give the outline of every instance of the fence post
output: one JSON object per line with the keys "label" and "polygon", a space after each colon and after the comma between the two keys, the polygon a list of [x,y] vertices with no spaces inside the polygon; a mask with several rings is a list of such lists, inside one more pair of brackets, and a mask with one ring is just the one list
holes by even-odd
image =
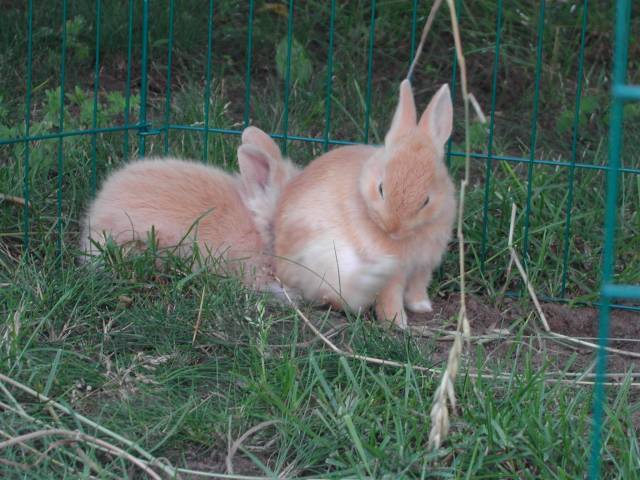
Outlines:
{"label": "fence post", "polygon": [[594,480],[598,478],[600,470],[605,395],[604,386],[607,353],[605,349],[609,334],[610,307],[612,298],[609,288],[614,276],[616,216],[618,189],[618,178],[620,174],[620,156],[622,147],[623,99],[616,93],[617,87],[625,85],[629,36],[630,6],[629,0],[617,0],[616,9],[614,58],[609,140],[609,168],[607,172],[607,191],[604,233],[604,245],[602,266],[601,302],[599,322],[599,348],[597,353],[596,374],[596,383],[594,388],[593,421],[591,451],[588,478]]}

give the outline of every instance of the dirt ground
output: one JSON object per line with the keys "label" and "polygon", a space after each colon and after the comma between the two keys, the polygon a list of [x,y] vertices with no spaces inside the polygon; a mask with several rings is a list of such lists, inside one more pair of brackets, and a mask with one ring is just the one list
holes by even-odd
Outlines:
{"label": "dirt ground", "polygon": [[[501,304],[491,305],[481,298],[472,295],[467,297],[467,310],[473,335],[493,355],[504,356],[513,346],[513,339],[520,329],[524,328],[523,341],[538,353],[535,357],[540,364],[553,365],[559,370],[565,370],[569,357],[576,355],[575,361],[569,370],[573,372],[589,372],[594,368],[595,352],[593,348],[551,338],[545,331],[532,303],[524,300],[505,299]],[[608,356],[608,372],[624,374],[630,370],[640,374],[640,312],[612,309],[610,319],[609,347],[636,353],[638,358],[627,355],[612,353]],[[556,303],[543,303],[542,308],[550,328],[554,332],[593,343],[598,343],[598,331],[599,309],[590,307],[573,307]],[[427,315],[413,315],[410,320],[412,326],[425,326],[436,331],[443,329],[451,330],[456,326],[450,324],[445,327],[445,322],[456,318],[459,308],[459,300],[456,296],[434,299],[434,313]]]}

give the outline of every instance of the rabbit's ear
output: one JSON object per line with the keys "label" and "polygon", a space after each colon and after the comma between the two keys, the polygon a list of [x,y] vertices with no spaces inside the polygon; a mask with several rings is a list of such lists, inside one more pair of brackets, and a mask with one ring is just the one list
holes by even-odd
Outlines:
{"label": "rabbit's ear", "polygon": [[250,193],[256,194],[264,190],[269,182],[272,165],[274,161],[269,154],[257,146],[250,144],[244,144],[239,147],[237,152],[240,176],[244,185]]}
{"label": "rabbit's ear", "polygon": [[399,100],[390,128],[385,138],[385,145],[391,145],[399,138],[407,133],[407,131],[415,127],[417,117],[415,104],[410,80],[406,79],[401,82]]}
{"label": "rabbit's ear", "polygon": [[419,128],[426,132],[437,146],[443,146],[449,138],[452,131],[453,113],[453,109],[450,90],[448,84],[444,84],[434,95],[420,119],[419,124]]}
{"label": "rabbit's ear", "polygon": [[252,126],[248,126],[242,133],[241,139],[243,144],[248,144],[253,145],[261,149],[274,159],[278,159],[282,158],[281,152],[278,146],[270,136],[259,128]]}

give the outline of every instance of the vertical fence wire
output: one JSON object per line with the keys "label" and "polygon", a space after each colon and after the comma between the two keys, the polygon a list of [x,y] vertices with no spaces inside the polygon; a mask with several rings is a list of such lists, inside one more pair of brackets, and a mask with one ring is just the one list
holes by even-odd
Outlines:
{"label": "vertical fence wire", "polygon": [[170,0],[169,9],[168,41],[166,87],[164,121],[164,153],[166,156],[169,152],[169,139],[170,131],[169,127],[171,118],[171,100],[172,88],[171,84],[172,80],[172,59],[174,39],[174,0]]}
{"label": "vertical fence wire", "polygon": [[329,145],[331,118],[331,109],[332,105],[331,100],[333,89],[333,71],[334,49],[335,12],[336,0],[331,0],[330,13],[329,40],[327,64],[326,92],[325,101],[325,122],[323,138],[324,138],[324,143],[323,148],[325,152],[328,151]]}
{"label": "vertical fence wire", "polygon": [[527,176],[527,182],[525,216],[524,221],[523,260],[525,267],[528,261],[529,245],[529,236],[531,209],[533,190],[533,170],[535,158],[537,139],[538,114],[540,93],[540,85],[542,69],[542,62],[546,0],[541,0],[538,18],[536,56],[536,61],[534,79],[534,90],[533,107],[531,119],[529,158]]}
{"label": "vertical fence wire", "polygon": [[283,126],[283,134],[281,148],[284,155],[287,155],[288,144],[289,116],[290,85],[291,79],[291,63],[292,51],[293,29],[294,0],[290,0],[289,3],[287,30],[287,52],[285,78],[284,103]]}
{"label": "vertical fence wire", "polygon": [[64,131],[64,115],[65,111],[64,106],[67,44],[67,0],[63,0],[62,17],[62,31],[60,65],[60,84],[59,107],[59,130],[60,136],[58,140],[57,159],[57,190],[56,213],[56,228],[57,232],[56,249],[57,256],[61,259],[63,239],[63,224],[62,220],[63,200],[64,153],[64,142],[62,134]]}
{"label": "vertical fence wire", "polygon": [[[454,104],[457,96],[457,75],[458,59],[455,51],[454,50],[452,61],[451,88],[450,87],[452,105]],[[453,135],[451,135],[447,142],[446,160],[447,168],[451,169],[451,163],[453,139]],[[460,22],[461,0],[456,0],[455,9],[456,17],[456,21]],[[443,278],[444,266],[442,263],[438,269],[438,277]]]}
{"label": "vertical fence wire", "polygon": [[94,133],[98,126],[97,116],[98,110],[98,100],[100,81],[100,37],[101,15],[101,0],[96,0],[95,23],[96,21],[95,54],[94,81],[93,101],[92,124],[93,133],[91,143],[91,169],[90,192],[92,199],[95,195],[97,186],[97,133]]}
{"label": "vertical fence wire", "polygon": [[[417,12],[418,0],[413,0],[412,5],[411,28],[410,48],[409,63],[409,67],[412,64],[415,53],[416,46],[417,24]],[[410,82],[413,79],[409,78]]]}
{"label": "vertical fence wire", "polygon": [[125,85],[125,97],[124,120],[125,131],[124,132],[123,149],[124,159],[127,160],[129,156],[129,141],[130,111],[131,87],[132,54],[133,34],[133,18],[134,14],[133,5],[133,0],[129,0],[128,17],[128,35],[127,58],[127,71]]}
{"label": "vertical fence wire", "polygon": [[204,105],[203,104],[204,116],[203,145],[203,153],[202,158],[204,162],[208,162],[208,149],[209,127],[209,115],[210,109],[211,87],[212,65],[213,22],[214,0],[209,0],[207,45],[206,64],[205,82]]}
{"label": "vertical fence wire", "polygon": [[[457,72],[458,60],[455,51],[453,53],[452,67],[451,84],[451,100],[454,105],[457,95]],[[446,157],[447,167],[450,168],[451,166],[452,149],[453,141],[453,136],[450,137],[447,143],[447,153]],[[461,5],[461,0],[456,0],[456,19],[459,23],[460,19]],[[443,267],[442,264],[439,269],[439,274],[442,275]]]}
{"label": "vertical fence wire", "polygon": [[30,135],[31,111],[32,79],[32,53],[33,33],[32,29],[33,25],[33,0],[28,0],[27,25],[27,78],[25,108],[25,131],[23,177],[23,195],[25,202],[23,210],[23,227],[24,231],[23,238],[23,244],[25,252],[29,250],[30,242],[30,152],[30,143],[28,139]]}
{"label": "vertical fence wire", "polygon": [[602,264],[602,276],[601,303],[598,332],[599,348],[597,352],[596,369],[596,381],[593,398],[593,427],[588,478],[594,480],[599,477],[600,468],[605,395],[604,388],[607,354],[605,348],[608,342],[610,318],[611,295],[606,291],[614,276],[615,254],[615,242],[619,170],[620,166],[620,156],[622,151],[623,105],[622,99],[615,95],[616,88],[624,85],[626,78],[629,40],[629,30],[631,5],[629,0],[617,0],[616,9],[613,78],[613,91],[610,115],[609,146],[609,169],[607,173],[607,190],[604,229],[604,244]]}
{"label": "vertical fence wire", "polygon": [[139,137],[139,157],[145,156],[146,144],[147,116],[146,111],[148,76],[147,78],[148,48],[148,30],[149,8],[149,0],[143,0],[142,7],[142,36],[141,59],[141,75],[140,98],[139,127],[140,129],[138,133]]}
{"label": "vertical fence wire", "polygon": [[248,26],[247,33],[246,56],[245,85],[244,114],[243,112],[243,125],[245,129],[249,125],[250,117],[251,87],[251,72],[253,49],[253,34],[254,12],[254,0],[249,0]]}
{"label": "vertical fence wire", "polygon": [[496,19],[495,42],[493,70],[492,72],[490,118],[487,146],[487,156],[485,168],[485,183],[483,201],[483,213],[480,263],[480,271],[484,273],[486,260],[489,223],[489,197],[491,189],[491,184],[493,164],[493,152],[495,121],[495,116],[497,93],[497,79],[499,68],[502,27],[503,0],[498,0],[496,10]]}
{"label": "vertical fence wire", "polygon": [[571,219],[573,204],[573,197],[575,174],[575,167],[577,160],[577,150],[580,122],[581,101],[582,97],[583,77],[586,32],[588,21],[588,0],[584,0],[583,4],[582,21],[577,72],[577,81],[576,86],[574,118],[572,132],[571,155],[571,165],[569,169],[567,181],[567,202],[565,212],[565,225],[563,236],[562,276],[561,281],[560,298],[565,298],[569,256],[571,229]]}
{"label": "vertical fence wire", "polygon": [[366,145],[369,141],[370,117],[371,107],[372,85],[373,61],[373,53],[375,41],[375,27],[376,5],[376,0],[371,0],[371,13],[369,33],[368,55],[367,72],[367,83],[365,103],[365,115],[364,136],[363,140]]}

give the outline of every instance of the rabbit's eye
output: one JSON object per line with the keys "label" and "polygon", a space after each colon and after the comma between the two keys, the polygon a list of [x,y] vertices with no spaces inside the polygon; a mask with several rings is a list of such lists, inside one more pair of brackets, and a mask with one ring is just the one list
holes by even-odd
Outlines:
{"label": "rabbit's eye", "polygon": [[382,182],[381,182],[378,187],[378,190],[380,195],[383,200],[384,198],[383,190],[383,186]]}
{"label": "rabbit's eye", "polygon": [[421,209],[427,206],[430,200],[430,198],[431,197],[427,196],[424,202],[421,207]]}

